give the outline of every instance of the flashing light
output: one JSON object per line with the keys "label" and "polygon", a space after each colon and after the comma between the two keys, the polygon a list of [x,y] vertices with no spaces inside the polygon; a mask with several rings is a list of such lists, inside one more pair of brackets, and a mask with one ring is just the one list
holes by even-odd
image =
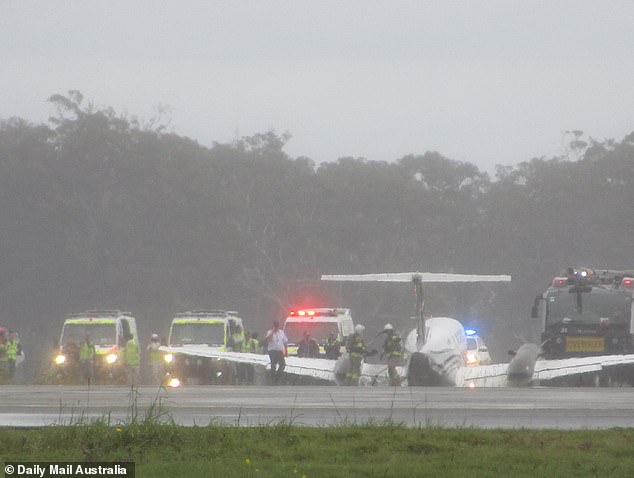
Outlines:
{"label": "flashing light", "polygon": [[118,355],[115,353],[108,353],[110,354],[106,355],[105,359],[108,364],[114,364],[118,359]]}
{"label": "flashing light", "polygon": [[177,377],[173,377],[169,379],[167,385],[171,388],[176,388],[180,386],[180,381]]}
{"label": "flashing light", "polygon": [[623,287],[628,288],[634,288],[634,278],[627,277],[623,279],[621,283]]}
{"label": "flashing light", "polygon": [[64,355],[60,354],[56,356],[54,360],[57,365],[61,365],[65,363],[66,362],[66,358]]}
{"label": "flashing light", "polygon": [[165,354],[163,358],[166,363],[171,363],[173,360],[173,354],[169,353],[167,354]]}
{"label": "flashing light", "polygon": [[307,316],[312,317],[316,316],[317,314],[318,313],[314,310],[306,310],[302,309],[302,310],[293,311],[289,312],[289,316],[295,316],[295,315],[303,317]]}
{"label": "flashing light", "polygon": [[216,377],[219,378],[223,376],[223,372],[222,371],[218,371],[216,374]]}
{"label": "flashing light", "polygon": [[469,337],[473,336],[477,334],[477,331],[474,329],[465,329],[465,335]]}
{"label": "flashing light", "polygon": [[593,274],[593,270],[588,268],[569,268],[566,272],[566,273],[569,277],[573,277],[579,279],[590,279]]}
{"label": "flashing light", "polygon": [[552,282],[552,286],[556,288],[560,288],[566,286],[569,280],[565,277],[555,277]]}

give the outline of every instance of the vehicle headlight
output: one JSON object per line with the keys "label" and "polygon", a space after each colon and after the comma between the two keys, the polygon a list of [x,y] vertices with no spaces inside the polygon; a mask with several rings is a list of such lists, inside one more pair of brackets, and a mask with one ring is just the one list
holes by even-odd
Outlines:
{"label": "vehicle headlight", "polygon": [[116,353],[111,353],[107,355],[106,354],[105,361],[106,359],[106,363],[111,364],[115,363],[118,359],[118,357]]}
{"label": "vehicle headlight", "polygon": [[467,364],[474,364],[478,362],[476,355],[472,353],[468,353],[467,356]]}
{"label": "vehicle headlight", "polygon": [[66,358],[64,355],[60,354],[56,356],[54,360],[57,365],[61,365],[65,363],[66,362]]}
{"label": "vehicle headlight", "polygon": [[180,386],[180,381],[177,377],[173,377],[169,379],[167,385],[171,388],[176,388]]}
{"label": "vehicle headlight", "polygon": [[169,353],[167,354],[165,354],[163,358],[166,363],[171,363],[173,360],[173,354]]}

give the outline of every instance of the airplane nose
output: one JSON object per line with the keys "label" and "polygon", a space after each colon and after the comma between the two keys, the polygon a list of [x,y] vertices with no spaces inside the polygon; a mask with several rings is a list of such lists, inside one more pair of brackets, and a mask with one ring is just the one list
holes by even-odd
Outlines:
{"label": "airplane nose", "polygon": [[444,384],[443,380],[438,373],[433,370],[429,357],[425,353],[416,352],[411,355],[408,372],[408,386],[440,386]]}

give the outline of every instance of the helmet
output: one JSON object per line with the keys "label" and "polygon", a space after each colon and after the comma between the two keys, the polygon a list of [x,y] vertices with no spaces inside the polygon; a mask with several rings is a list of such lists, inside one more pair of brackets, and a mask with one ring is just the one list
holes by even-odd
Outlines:
{"label": "helmet", "polygon": [[358,333],[360,334],[364,332],[366,327],[361,324],[357,324],[354,329],[356,333]]}
{"label": "helmet", "polygon": [[154,334],[151,335],[151,339],[153,340],[157,340],[159,339],[158,335],[154,333]]}
{"label": "helmet", "polygon": [[389,331],[387,330],[392,330],[394,329],[392,325],[389,323],[387,323],[384,327],[384,329],[382,330]]}

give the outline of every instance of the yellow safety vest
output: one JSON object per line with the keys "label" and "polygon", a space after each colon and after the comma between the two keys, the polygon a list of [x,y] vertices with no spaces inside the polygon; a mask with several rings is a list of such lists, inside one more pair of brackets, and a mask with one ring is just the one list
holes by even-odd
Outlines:
{"label": "yellow safety vest", "polygon": [[88,342],[88,343],[84,341],[84,342],[81,343],[80,350],[80,357],[79,357],[81,361],[92,360],[94,357],[94,346],[93,344]]}
{"label": "yellow safety vest", "polygon": [[140,362],[139,352],[138,348],[138,344],[133,337],[126,345],[125,350],[125,354],[126,364],[130,366],[138,366]]}
{"label": "yellow safety vest", "polygon": [[158,346],[156,348],[152,347],[150,347],[149,357],[150,361],[151,364],[155,364],[163,362],[162,361],[162,354],[160,350],[159,351]]}
{"label": "yellow safety vest", "polygon": [[7,355],[9,360],[11,360],[15,361],[17,358],[18,347],[19,343],[17,339],[12,339],[14,340],[9,340],[7,343]]}

